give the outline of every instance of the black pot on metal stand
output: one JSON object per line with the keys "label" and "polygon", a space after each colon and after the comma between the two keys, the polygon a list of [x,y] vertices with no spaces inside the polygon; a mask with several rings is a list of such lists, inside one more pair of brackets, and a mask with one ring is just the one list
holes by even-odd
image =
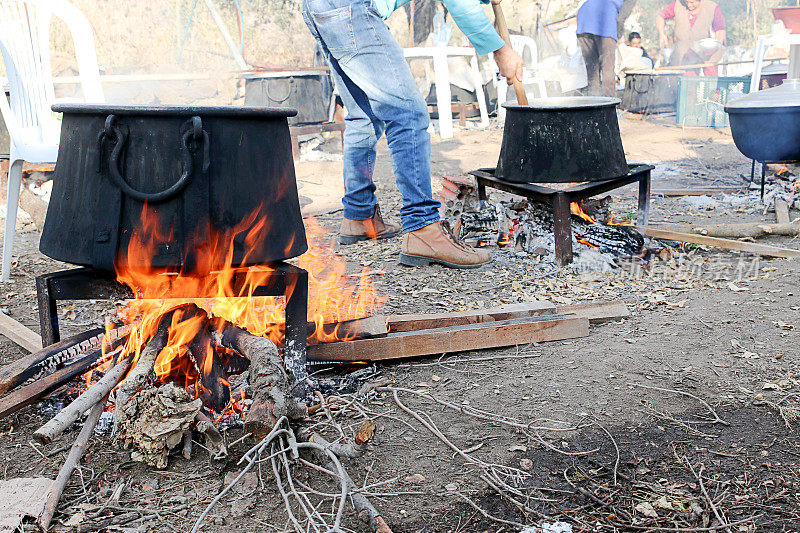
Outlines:
{"label": "black pot on metal stand", "polygon": [[792,44],[790,48],[790,57],[787,79],[780,86],[751,93],[728,103],[724,110],[729,114],[731,131],[736,147],[747,157],[753,160],[753,174],[756,160],[762,164],[761,195],[763,200],[765,180],[765,168],[767,163],[783,163],[800,161],[800,44]]}

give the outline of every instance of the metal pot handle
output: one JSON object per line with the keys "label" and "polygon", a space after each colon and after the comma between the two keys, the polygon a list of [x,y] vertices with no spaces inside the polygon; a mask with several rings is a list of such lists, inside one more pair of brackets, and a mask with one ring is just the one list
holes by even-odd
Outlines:
{"label": "metal pot handle", "polygon": [[108,164],[111,181],[127,196],[143,202],[159,202],[167,200],[180,193],[189,183],[194,173],[193,154],[203,146],[203,172],[207,170],[210,164],[209,153],[209,137],[207,132],[202,129],[202,122],[200,116],[194,116],[182,125],[181,143],[182,151],[183,171],[178,181],[168,188],[162,191],[154,193],[145,193],[132,188],[121,175],[119,163],[120,156],[127,140],[127,135],[117,123],[117,117],[112,114],[106,118],[104,130],[99,134],[98,140],[100,160],[98,164],[98,173],[102,172],[103,143],[107,138],[113,145]]}

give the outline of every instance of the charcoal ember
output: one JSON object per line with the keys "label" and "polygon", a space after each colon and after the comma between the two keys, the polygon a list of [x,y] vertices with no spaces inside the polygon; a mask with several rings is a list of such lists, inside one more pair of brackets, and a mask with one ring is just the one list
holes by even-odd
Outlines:
{"label": "charcoal ember", "polygon": [[[225,374],[229,376],[239,374],[241,374],[249,369],[250,363],[248,359],[233,351],[230,351],[220,354],[224,365]],[[216,350],[219,354],[219,349]]]}
{"label": "charcoal ember", "polygon": [[381,376],[382,372],[378,367],[371,366],[353,371],[351,366],[347,365],[336,365],[330,368],[330,373],[318,374],[315,382],[317,389],[325,395],[332,394],[347,394],[354,393],[360,389],[363,385]]}
{"label": "charcoal ember", "polygon": [[495,232],[498,230],[500,219],[498,211],[494,206],[488,204],[479,210],[461,213],[461,219],[462,223],[461,228],[461,232],[464,236]]}
{"label": "charcoal ember", "polygon": [[199,396],[205,405],[216,412],[220,412],[227,406],[230,401],[230,388],[227,379],[227,375],[221,358],[213,348],[210,347],[204,351],[201,367],[200,382],[197,384],[199,389]]}
{"label": "charcoal ember", "polygon": [[584,227],[580,231],[583,238],[589,243],[597,247],[601,253],[608,253],[619,256],[631,256],[640,255],[644,247],[645,242],[643,237],[631,226],[607,225],[595,223]]}

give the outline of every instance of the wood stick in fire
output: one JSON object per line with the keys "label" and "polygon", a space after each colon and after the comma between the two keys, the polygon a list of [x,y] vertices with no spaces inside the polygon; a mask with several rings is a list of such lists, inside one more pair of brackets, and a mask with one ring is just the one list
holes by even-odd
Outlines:
{"label": "wood stick in fire", "polygon": [[42,444],[50,443],[61,434],[84,413],[103,398],[108,396],[111,391],[125,376],[131,366],[131,358],[125,358],[108,370],[104,376],[72,402],[64,408],[53,418],[35,432],[33,436],[36,441]]}
{"label": "wood stick in fire", "polygon": [[286,416],[290,419],[298,419],[304,416],[306,409],[293,398],[291,389],[293,380],[289,376],[275,345],[269,339],[253,335],[245,330],[233,325],[229,325],[224,328],[219,340],[223,347],[235,350],[251,361],[248,382],[253,392],[253,401],[245,418],[244,429],[260,438],[269,433],[279,418]]}
{"label": "wood stick in fire", "polygon": [[175,309],[162,316],[156,331],[141,354],[136,364],[117,390],[115,404],[115,429],[118,424],[122,406],[146,384],[158,356],[166,345],[168,338],[168,331]]}

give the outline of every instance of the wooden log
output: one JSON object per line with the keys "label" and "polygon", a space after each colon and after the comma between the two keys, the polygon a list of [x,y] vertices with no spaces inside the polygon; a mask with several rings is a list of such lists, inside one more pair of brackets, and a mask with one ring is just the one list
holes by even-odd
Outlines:
{"label": "wooden log", "polygon": [[63,491],[76,466],[85,452],[90,438],[103,412],[108,395],[104,395],[92,408],[81,430],[54,482],[43,512],[37,521],[41,530],[47,532]]}
{"label": "wooden log", "polygon": [[618,301],[604,301],[584,302],[557,306],[557,313],[561,315],[567,315],[571,314],[588,319],[590,324],[599,324],[611,321],[619,320],[630,316],[630,312],[625,302],[617,300]]}
{"label": "wooden log", "polygon": [[675,188],[653,189],[650,194],[654,195],[672,197],[709,195],[722,194],[729,194],[737,192],[743,189],[740,187],[713,187],[709,188]]}
{"label": "wooden log", "polygon": [[43,349],[41,336],[4,313],[0,313],[0,333],[12,341],[30,352],[36,352]]}
{"label": "wooden log", "polygon": [[662,230],[683,232],[722,238],[758,238],[771,235],[794,236],[800,234],[800,220],[794,223],[779,224],[762,222],[700,225],[692,225],[688,224],[652,226],[653,228]]}
{"label": "wooden log", "polygon": [[[299,419],[305,415],[305,408],[298,403],[292,395],[292,382],[275,345],[267,338],[255,336],[237,326],[229,325],[222,332],[220,343],[227,348],[235,350],[251,361],[248,380],[253,394],[252,403],[245,419],[244,430],[262,438],[271,431],[278,419],[285,415],[291,419]],[[350,344],[349,342],[331,344]]]}
{"label": "wooden log", "polygon": [[[30,379],[38,379],[47,374],[64,367],[68,363],[91,351],[99,356],[101,355],[100,349],[106,336],[104,328],[96,328],[44,348],[5,366],[0,371],[0,394],[4,394],[21,384]],[[121,342],[130,330],[127,325],[110,331],[106,341],[113,348]]]}
{"label": "wooden log", "polygon": [[314,360],[348,362],[396,359],[436,354],[485,349],[588,336],[589,319],[581,317],[566,317],[554,315],[543,317],[532,317],[405,332],[391,333],[384,338],[368,339],[345,342],[313,345],[308,347],[308,358]]}
{"label": "wooden log", "polygon": [[389,332],[404,332],[435,328],[473,324],[543,315],[551,315],[556,313],[556,306],[550,302],[540,301],[506,305],[487,309],[445,313],[392,315],[388,317]]}
{"label": "wooden log", "polygon": [[126,376],[131,364],[131,358],[125,358],[110,369],[92,386],[85,391],[33,434],[34,439],[41,444],[48,444],[60,435],[85,412],[109,394],[114,387]]}
{"label": "wooden log", "polygon": [[765,256],[789,258],[800,257],[800,250],[776,247],[752,243],[726,239],[660,229],[652,227],[648,227],[644,230],[646,236],[662,239],[716,247],[730,250],[747,252]]}
{"label": "wooden log", "polygon": [[[155,334],[151,338],[146,347],[142,351],[136,364],[117,390],[115,401],[115,428],[118,426],[123,407],[145,384],[153,369],[156,359],[167,343],[168,337],[168,329],[171,324],[173,315],[178,309],[165,313],[161,318]],[[192,303],[180,309],[188,307],[193,310],[198,309]]]}
{"label": "wooden log", "polygon": [[788,203],[781,199],[776,198],[774,201],[774,205],[776,214],[776,219],[778,224],[789,224],[791,221],[789,211]]}
{"label": "wooden log", "polygon": [[77,376],[84,373],[95,364],[100,356],[99,353],[90,353],[64,368],[28,385],[18,389],[0,398],[0,419],[34,403],[65,384]]}

